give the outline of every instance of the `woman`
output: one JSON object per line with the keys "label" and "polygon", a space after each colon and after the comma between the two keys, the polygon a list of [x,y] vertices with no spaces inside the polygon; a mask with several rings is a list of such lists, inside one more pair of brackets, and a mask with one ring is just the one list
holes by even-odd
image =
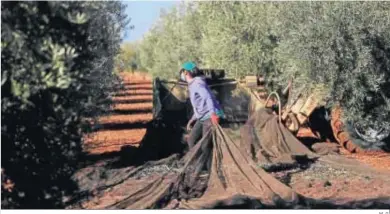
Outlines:
{"label": "woman", "polygon": [[[194,113],[187,125],[187,130],[191,131],[188,140],[188,144],[190,149],[194,146],[197,141],[210,130],[213,125],[219,124],[220,118],[225,117],[221,107],[205,81],[205,79],[200,73],[195,63],[191,62],[187,62],[183,64],[180,74],[181,80],[186,81],[188,85],[189,92],[191,104],[193,108]],[[191,128],[194,123],[194,126]]]}

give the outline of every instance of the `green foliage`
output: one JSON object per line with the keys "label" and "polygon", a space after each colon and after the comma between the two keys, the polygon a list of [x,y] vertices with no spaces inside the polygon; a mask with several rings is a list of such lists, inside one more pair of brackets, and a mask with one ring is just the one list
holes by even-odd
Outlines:
{"label": "green foliage", "polygon": [[140,44],[140,63],[151,73],[162,77],[177,78],[180,64],[184,61],[193,60],[199,63],[200,67],[217,68],[225,69],[230,76],[239,78],[249,74],[262,73],[266,78],[269,90],[275,90],[285,87],[289,79],[293,79],[293,92],[307,95],[320,88],[329,107],[339,103],[345,109],[344,118],[348,123],[357,124],[364,128],[370,127],[377,130],[383,128],[390,132],[390,96],[389,83],[390,73],[389,69],[390,57],[390,3],[386,2],[193,2],[184,3],[170,11],[162,14],[161,19]]}
{"label": "green foliage", "polygon": [[5,174],[15,185],[12,192],[5,191],[2,185],[2,207],[37,208],[56,208],[64,206],[63,198],[77,188],[70,179],[81,153],[81,138],[83,132],[88,131],[82,119],[86,117],[95,117],[109,109],[109,89],[119,80],[113,75],[114,57],[119,51],[121,39],[121,31],[127,23],[123,5],[119,2],[41,2],[5,2],[1,3],[2,37],[1,41],[2,57],[1,63],[2,111],[2,168]]}
{"label": "green foliage", "polygon": [[193,3],[189,3],[186,7],[183,5],[176,9],[176,7],[168,13],[162,12],[160,19],[151,30],[139,47],[140,62],[142,66],[154,75],[157,75],[166,78],[171,77],[177,74],[182,62],[187,60],[200,61],[199,54],[198,54],[200,50],[198,46],[201,40],[201,36],[196,24],[200,24],[196,17],[201,17],[192,6]]}
{"label": "green foliage", "polygon": [[315,2],[308,4],[300,2],[296,2],[290,5],[290,10],[286,11],[282,21],[290,26],[281,33],[282,38],[276,56],[281,79],[285,81],[289,78],[295,77],[295,87],[308,91],[320,84],[325,85],[329,106],[339,103],[344,110],[344,118],[346,122],[358,125],[364,129],[372,128],[376,130],[384,129],[390,132],[390,93],[389,89],[390,79],[389,65],[390,59],[389,39],[390,33],[390,4],[375,2]]}
{"label": "green foliage", "polygon": [[139,62],[138,50],[137,45],[136,43],[132,43],[126,42],[127,43],[122,43],[121,47],[121,51],[116,60],[117,67],[120,72],[123,71],[131,71],[133,72],[138,69],[140,63]]}

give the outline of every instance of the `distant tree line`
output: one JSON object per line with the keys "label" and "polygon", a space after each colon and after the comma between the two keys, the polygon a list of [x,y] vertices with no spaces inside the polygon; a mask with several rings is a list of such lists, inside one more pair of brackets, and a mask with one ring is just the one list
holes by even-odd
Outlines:
{"label": "distant tree line", "polygon": [[118,55],[116,59],[117,71],[120,72],[130,72],[141,71],[145,71],[146,69],[142,67],[139,56],[140,52],[139,45],[137,42],[123,42],[121,45],[120,53]]}

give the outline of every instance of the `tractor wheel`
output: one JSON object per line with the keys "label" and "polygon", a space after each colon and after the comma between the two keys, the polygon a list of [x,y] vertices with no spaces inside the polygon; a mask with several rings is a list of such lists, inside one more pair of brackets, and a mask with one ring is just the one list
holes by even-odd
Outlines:
{"label": "tractor wheel", "polygon": [[344,130],[345,126],[341,120],[341,109],[338,105],[332,109],[331,116],[331,127],[335,138],[342,147],[348,151],[352,153],[360,153],[364,151],[359,147],[353,143],[348,132]]}
{"label": "tractor wheel", "polygon": [[384,128],[380,130],[376,130],[369,128],[364,128],[366,129],[359,128],[358,124],[344,124],[341,120],[341,108],[338,106],[332,110],[331,117],[331,125],[334,136],[340,145],[347,150],[352,153],[359,153],[363,152],[368,149],[373,150],[386,150],[385,148],[390,138],[390,131]]}

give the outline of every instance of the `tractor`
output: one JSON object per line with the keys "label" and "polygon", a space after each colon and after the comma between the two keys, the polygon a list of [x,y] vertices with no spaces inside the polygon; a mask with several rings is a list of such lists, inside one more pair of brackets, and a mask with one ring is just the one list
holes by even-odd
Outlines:
{"label": "tractor", "polygon": [[[247,87],[259,94],[260,99],[264,99],[266,96],[265,103],[265,107],[279,106],[276,110],[277,114],[279,114],[280,120],[292,133],[297,134],[304,127],[311,127],[308,123],[309,118],[316,108],[321,107],[319,99],[314,92],[308,96],[303,96],[300,94],[294,98],[292,98],[291,81],[281,93],[272,92],[268,95],[265,91],[264,86],[264,78],[260,76],[247,76],[245,79],[245,83]],[[363,142],[374,143],[382,142],[382,145],[389,145],[390,137],[390,129],[384,127],[380,130],[376,130],[372,128],[367,129],[363,129],[357,124],[344,123],[341,118],[342,110],[340,106],[334,106],[331,110],[329,117],[329,122],[335,139],[343,148],[352,153],[360,153],[365,151],[359,146],[365,143]],[[283,105],[281,101],[281,96],[287,96],[287,103]],[[319,137],[320,133],[313,133],[315,137]],[[377,149],[386,150],[389,148],[378,148]]]}

